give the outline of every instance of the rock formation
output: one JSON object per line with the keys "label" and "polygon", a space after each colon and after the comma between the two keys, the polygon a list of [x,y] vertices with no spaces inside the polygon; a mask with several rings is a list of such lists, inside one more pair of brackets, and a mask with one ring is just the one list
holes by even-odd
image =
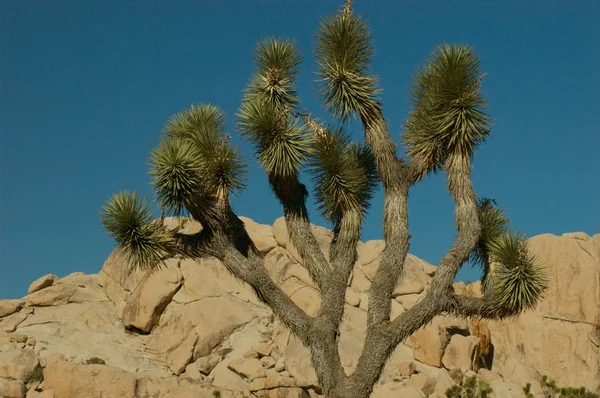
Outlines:
{"label": "rock formation", "polygon": [[[148,273],[127,269],[118,253],[113,251],[97,275],[75,273],[60,279],[51,273],[33,282],[26,297],[16,300],[0,300],[0,397],[56,398],[87,397],[162,397],[166,398],[209,397],[218,389],[223,397],[318,397],[320,392],[307,349],[276,320],[269,309],[259,302],[249,287],[234,279],[216,259],[208,258],[201,261],[173,258],[159,271]],[[521,387],[530,382],[535,396],[541,396],[540,375],[547,374],[562,385],[583,386],[596,392],[600,385],[600,234],[591,237],[580,232],[557,236],[546,234],[530,238],[531,247],[547,267],[550,286],[540,307],[513,320],[486,322],[490,333],[473,332],[469,320],[440,316],[400,345],[388,363],[372,397],[443,397],[445,390],[475,372],[492,386],[496,397],[523,397]],[[285,224],[280,218],[270,227],[244,218],[248,232],[265,258],[265,264],[271,276],[295,302],[313,316],[320,309],[319,295],[295,248],[288,242]],[[378,266],[384,241],[369,241],[362,244],[346,298],[347,305],[340,338],[340,353],[346,372],[355,368],[364,341],[369,284]],[[426,290],[436,267],[409,254],[403,278],[394,291],[393,317],[416,304]],[[488,368],[473,369],[474,357],[483,348],[490,347]],[[331,232],[316,225],[313,230],[325,253],[332,238]],[[192,233],[202,228],[193,221],[180,226],[178,220],[166,218],[167,226]],[[457,283],[454,289],[463,294],[480,295],[479,282],[471,284]],[[480,341],[480,337],[491,336],[491,341]]]}

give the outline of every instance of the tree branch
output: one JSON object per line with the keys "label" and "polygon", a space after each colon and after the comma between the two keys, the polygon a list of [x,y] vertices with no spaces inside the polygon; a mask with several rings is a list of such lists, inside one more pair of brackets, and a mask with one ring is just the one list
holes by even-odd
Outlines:
{"label": "tree branch", "polygon": [[322,292],[325,291],[328,281],[331,277],[331,269],[314,235],[311,230],[311,226],[306,205],[306,198],[308,194],[306,187],[298,181],[297,177],[276,177],[269,174],[269,181],[274,192],[283,206],[285,219],[289,238],[296,248],[304,261],[310,275]]}
{"label": "tree branch", "polygon": [[409,247],[408,214],[407,205],[410,182],[406,177],[406,167],[402,161],[397,158],[395,145],[391,138],[379,104],[372,106],[371,112],[359,115],[363,124],[366,142],[370,147],[375,157],[377,166],[384,188],[384,213],[383,226],[386,245],[382,255],[380,264],[369,290],[369,304],[367,317],[369,326],[388,320],[391,309],[392,292],[402,272]]}

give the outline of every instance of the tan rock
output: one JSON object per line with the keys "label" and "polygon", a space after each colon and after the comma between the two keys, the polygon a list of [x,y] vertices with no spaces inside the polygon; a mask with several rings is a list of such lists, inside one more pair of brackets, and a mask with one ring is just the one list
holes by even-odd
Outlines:
{"label": "tan rock", "polygon": [[57,362],[64,361],[66,360],[65,356],[61,353],[49,353],[51,354],[44,355],[40,355],[39,359],[40,363],[40,366],[44,367],[49,366],[47,365]]}
{"label": "tan rock", "polygon": [[26,398],[55,398],[54,391],[55,390],[52,390],[36,391],[30,389],[27,393]]}
{"label": "tan rock", "polygon": [[267,390],[267,394],[266,398],[310,398],[310,395],[303,390],[299,388],[292,388],[282,387],[284,388],[279,388]]}
{"label": "tan rock", "polygon": [[255,379],[250,383],[249,388],[250,391],[255,391],[271,389],[285,387],[296,387],[297,385],[296,380],[291,377],[284,377],[280,375],[271,375],[269,376]]}
{"label": "tan rock", "polygon": [[440,398],[444,398],[446,390],[457,384],[445,369],[440,369],[434,391]]}
{"label": "tan rock", "polygon": [[416,366],[414,362],[410,361],[411,362],[403,362],[398,365],[398,369],[400,374],[404,376],[410,376],[414,374],[416,370]]}
{"label": "tan rock", "polygon": [[401,384],[391,383],[376,388],[370,398],[386,398],[391,397],[414,398],[425,398],[426,396],[423,392],[417,389],[411,388],[407,388]]}
{"label": "tan rock", "polygon": [[283,372],[285,369],[285,357],[281,356],[276,362],[274,369],[278,372]]}
{"label": "tan rock", "polygon": [[407,310],[411,308],[418,302],[421,300],[422,296],[421,294],[406,294],[408,295],[404,295],[396,297],[396,301],[398,302]]}
{"label": "tan rock", "polygon": [[228,368],[238,374],[246,378],[251,381],[257,378],[266,377],[266,373],[260,361],[254,358],[243,358],[235,360],[228,362]]}
{"label": "tan rock", "polygon": [[[456,384],[461,384],[463,380],[463,375],[464,377],[463,371],[459,368],[455,368],[453,369],[448,371],[448,374],[451,378]],[[466,371],[469,372],[469,370]]]}
{"label": "tan rock", "polygon": [[181,259],[180,268],[182,273],[184,282],[182,286],[173,298],[174,302],[185,304],[189,303],[210,297],[219,297],[226,294],[239,295],[249,301],[256,303],[257,299],[251,288],[235,278],[229,272],[219,260],[213,257],[209,257],[201,261],[197,261],[189,259]]}
{"label": "tan rock", "polygon": [[600,353],[594,337],[600,335],[596,326],[600,315],[600,239],[592,238],[586,240],[584,235],[576,233],[576,238],[568,236],[559,237],[551,234],[543,234],[529,239],[530,249],[536,254],[539,263],[545,265],[548,279],[548,288],[542,301],[536,310],[527,312],[515,320],[500,322],[487,322],[493,335],[494,355],[494,368],[499,369],[510,359],[517,360],[527,367],[534,369],[553,378],[559,385],[570,386],[583,386],[593,391],[600,387],[600,376],[588,377],[600,374],[599,363],[597,359]]}
{"label": "tan rock", "polygon": [[175,377],[164,377],[153,375],[147,375],[143,373],[139,375],[135,374],[138,378],[136,388],[136,394],[135,398],[146,398],[163,397],[171,391],[178,387],[178,379]]}
{"label": "tan rock", "polygon": [[442,360],[442,363],[445,368],[449,370],[457,369],[465,371],[472,369],[473,361],[475,350],[479,342],[479,338],[472,336],[463,336],[459,334],[454,334],[445,350]]}
{"label": "tan rock", "polygon": [[270,355],[272,351],[272,347],[269,344],[265,343],[261,343],[252,347],[252,349],[258,353],[260,357],[262,357]]}
{"label": "tan rock", "polygon": [[92,397],[97,395],[98,391],[102,391],[102,397],[107,398],[112,398],[135,397],[137,378],[132,374],[111,366],[105,365],[88,365],[76,364],[67,361],[63,362],[56,362],[47,366],[44,370],[44,389],[52,389],[56,398],[79,397]]}
{"label": "tan rock", "polygon": [[478,377],[479,375],[479,379],[484,381],[490,384],[496,381],[501,381],[504,379],[499,374],[493,371],[486,369],[481,368],[477,372]]}
{"label": "tan rock", "polygon": [[274,368],[276,361],[273,357],[269,356],[266,356],[262,358],[261,357],[260,361],[264,368],[268,370]]}
{"label": "tan rock", "polygon": [[4,318],[0,321],[0,330],[9,333],[14,332],[18,327],[22,323],[27,319],[27,315],[23,312],[19,312],[8,316]]}
{"label": "tan rock", "polygon": [[19,380],[9,379],[0,377],[0,396],[7,398],[21,398],[25,397],[26,388],[23,382]]}
{"label": "tan rock", "polygon": [[370,289],[371,282],[366,276],[361,268],[355,267],[354,269],[352,282],[351,283],[351,287],[360,293],[366,292]]}
{"label": "tan rock", "polygon": [[[147,347],[150,351],[160,353],[167,353],[167,360],[174,359],[173,351],[182,346],[177,352],[177,356],[187,357],[186,351],[193,352],[192,360],[211,354],[212,349],[216,346],[235,329],[249,322],[257,316],[256,308],[248,303],[243,302],[228,295],[222,297],[207,298],[184,305],[168,314],[165,312],[162,323],[154,329],[147,342]],[[194,346],[194,339],[189,337],[192,329],[199,338]]]}
{"label": "tan rock", "polygon": [[424,291],[425,285],[420,281],[412,279],[401,279],[400,283],[396,286],[393,292],[392,297],[402,296],[408,294],[418,294]]}
{"label": "tan rock", "polygon": [[421,328],[410,337],[409,337],[408,341],[414,352],[414,359],[425,364],[438,367],[442,367],[442,359],[447,342],[447,337],[445,328],[441,327],[436,320],[426,326]]}
{"label": "tan rock", "polygon": [[256,358],[258,359],[260,357],[257,351],[252,349],[253,350],[246,351],[243,355],[243,357],[248,358]]}
{"label": "tan rock", "polygon": [[50,306],[63,305],[69,302],[70,297],[74,295],[77,289],[75,285],[68,283],[63,284],[57,284],[35,292],[27,296],[26,298],[29,304],[33,306]]}
{"label": "tan rock", "polygon": [[197,368],[202,374],[208,375],[221,360],[220,356],[216,354],[210,354],[212,355],[205,356],[197,359],[195,362]]}
{"label": "tan rock", "polygon": [[[304,263],[298,251],[289,238],[284,217],[279,217],[274,223],[272,229],[273,235],[279,246],[285,248],[293,259],[299,264],[304,265]],[[333,233],[325,228],[311,224],[311,231],[313,234],[326,259],[329,259],[329,248],[333,237]]]}
{"label": "tan rock", "polygon": [[360,305],[361,297],[358,293],[357,291],[352,288],[348,288],[346,294],[346,303],[354,307],[358,307]]}
{"label": "tan rock", "polygon": [[276,247],[278,244],[273,235],[272,228],[271,226],[259,224],[248,218],[244,217],[238,217],[243,221],[246,230],[259,252],[264,255]]}
{"label": "tan rock", "polygon": [[382,252],[385,247],[385,241],[381,240],[371,240],[366,242],[358,248],[358,254],[359,260],[358,260],[361,265],[366,265],[372,262],[380,257]]}
{"label": "tan rock", "polygon": [[151,331],[155,326],[162,313],[171,300],[174,295],[182,284],[182,274],[179,268],[179,260],[173,259],[169,259],[163,267],[153,272],[148,272],[143,278],[133,292],[126,305],[123,312],[122,319],[123,325],[127,328],[134,328],[146,333]]}
{"label": "tan rock", "polygon": [[20,310],[23,306],[23,301],[19,300],[0,300],[0,318],[2,318],[11,315]]}
{"label": "tan rock", "polygon": [[122,314],[127,298],[137,286],[146,273],[128,266],[124,258],[116,248],[108,257],[97,277],[97,281],[101,285],[106,296],[114,303],[117,310],[117,315],[120,319]]}
{"label": "tan rock", "polygon": [[192,361],[194,350],[199,338],[195,331],[193,329],[184,341],[178,346],[167,354],[167,364],[170,370],[176,375],[181,374],[189,363]]}
{"label": "tan rock", "polygon": [[286,358],[285,365],[287,370],[296,381],[298,387],[304,387],[308,388],[317,386],[318,384],[317,376],[311,361],[310,353],[308,350],[295,335],[290,335],[288,344],[283,354]]}
{"label": "tan rock", "polygon": [[52,286],[54,283],[58,278],[56,275],[52,274],[48,274],[39,278],[30,284],[28,291],[29,294],[33,293],[48,287]]}
{"label": "tan rock", "polygon": [[27,349],[7,351],[8,352],[0,352],[0,377],[1,377],[19,380],[23,382],[27,382],[32,374],[39,364],[38,356],[33,350],[27,348]]}

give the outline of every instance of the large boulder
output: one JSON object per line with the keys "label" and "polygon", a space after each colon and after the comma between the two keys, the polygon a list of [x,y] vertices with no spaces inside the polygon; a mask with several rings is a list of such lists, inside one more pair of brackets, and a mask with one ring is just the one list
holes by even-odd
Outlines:
{"label": "large boulder", "polygon": [[516,360],[528,367],[550,376],[561,386],[584,386],[594,392],[600,385],[600,239],[590,237],[582,233],[572,233],[561,236],[546,234],[533,237],[528,241],[533,252],[537,255],[538,261],[546,267],[548,279],[548,288],[542,301],[536,310],[524,314],[512,321],[491,321],[487,324],[492,332],[492,344],[494,348],[494,367],[500,369],[510,359]]}
{"label": "large boulder", "polygon": [[129,298],[124,308],[122,316],[122,322],[126,328],[134,328],[146,333],[151,331],[157,323],[162,313],[182,284],[182,274],[179,267],[180,261],[175,259],[169,259],[163,267],[145,274]]}
{"label": "large boulder", "polygon": [[134,374],[126,372],[115,367],[104,365],[90,365],[76,364],[66,361],[53,363],[47,366],[44,370],[44,389],[53,389],[55,398],[90,397],[100,396],[104,398],[132,398],[136,396],[136,388],[137,378]]}

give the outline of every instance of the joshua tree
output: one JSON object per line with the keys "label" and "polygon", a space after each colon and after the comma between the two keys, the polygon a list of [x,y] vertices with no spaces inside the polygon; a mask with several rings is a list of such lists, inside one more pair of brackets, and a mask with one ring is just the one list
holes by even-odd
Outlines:
{"label": "joshua tree", "polygon": [[[235,276],[252,287],[261,301],[308,347],[325,397],[368,398],[387,360],[399,343],[440,314],[497,319],[515,316],[537,304],[546,284],[543,272],[520,234],[508,231],[505,214],[491,200],[478,200],[470,176],[473,153],[490,133],[491,118],[486,114],[478,58],[469,46],[443,45],[436,48],[425,65],[415,72],[410,96],[411,106],[402,134],[403,155],[399,155],[385,120],[376,78],[370,69],[374,49],[367,23],[352,11],[350,1],[338,12],[320,21],[314,51],[320,78],[319,95],[338,126],[326,126],[306,111],[300,111],[295,81],[301,57],[292,40],[268,38],[257,44],[255,55],[256,69],[247,86],[237,117],[237,130],[255,146],[257,159],[264,169],[273,192],[282,205],[290,239],[297,248],[322,297],[321,311],[313,318],[296,305],[268,275],[261,257],[229,203],[229,195],[245,188],[245,163],[224,132],[225,116],[218,107],[203,103],[180,112],[167,121],[162,139],[151,155],[151,171],[157,202],[172,215],[188,213],[203,225],[202,231],[191,237],[167,231],[161,222],[154,220],[145,201],[132,192],[117,193],[106,203],[100,219],[132,266],[151,270],[175,255],[194,257],[215,256]],[[410,187],[431,174],[445,171],[448,189],[455,201],[456,241],[440,261],[424,299],[394,319],[390,319],[392,292],[402,274],[409,247],[407,200]],[[363,352],[353,373],[347,376],[341,364],[338,346],[339,327],[344,313],[345,291],[355,262],[362,224],[375,188],[381,182],[384,192],[383,232],[386,244],[378,270],[370,286],[366,338]],[[324,255],[311,231],[306,201],[309,192],[298,176],[305,165],[313,175],[315,195],[323,215],[335,227],[329,258]],[[455,295],[452,284],[457,272],[471,257],[482,265],[485,294],[479,298]],[[346,128],[350,119],[358,117],[362,125],[365,144],[352,142]]]}

